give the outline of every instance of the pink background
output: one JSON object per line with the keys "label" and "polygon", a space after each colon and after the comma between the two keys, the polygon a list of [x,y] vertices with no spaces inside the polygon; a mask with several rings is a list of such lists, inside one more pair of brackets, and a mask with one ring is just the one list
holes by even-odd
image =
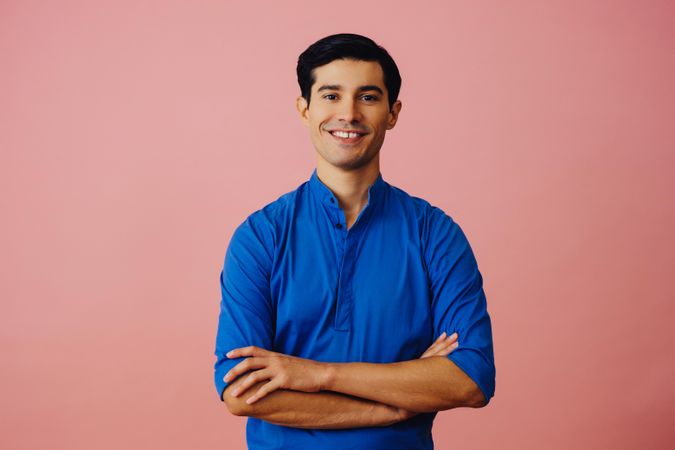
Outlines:
{"label": "pink background", "polygon": [[387,181],[444,209],[466,230],[483,274],[494,333],[497,374],[496,394],[488,408],[441,411],[433,427],[437,449],[599,449],[668,448],[675,440],[675,326],[675,237],[675,86],[675,7],[669,1],[519,1],[373,3],[357,1],[312,2],[3,1],[0,5],[1,292],[0,331],[0,449],[244,449],[246,419],[230,415],[217,397],[212,378],[219,295],[218,278],[231,232],[248,214],[309,179],[316,155],[293,107],[298,88],[294,70],[299,53],[318,38],[341,31],[367,34],[390,51],[402,71],[402,113],[382,148],[382,174]]}

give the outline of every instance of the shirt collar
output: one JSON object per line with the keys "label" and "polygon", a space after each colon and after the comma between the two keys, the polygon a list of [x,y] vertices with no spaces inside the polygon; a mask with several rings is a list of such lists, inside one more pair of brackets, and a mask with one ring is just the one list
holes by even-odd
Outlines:
{"label": "shirt collar", "polygon": [[[332,192],[318,177],[316,167],[313,171],[309,181],[309,186],[310,190],[320,202],[328,206],[339,208],[338,199]],[[368,205],[376,204],[382,198],[386,184],[380,171],[376,180],[368,189]]]}

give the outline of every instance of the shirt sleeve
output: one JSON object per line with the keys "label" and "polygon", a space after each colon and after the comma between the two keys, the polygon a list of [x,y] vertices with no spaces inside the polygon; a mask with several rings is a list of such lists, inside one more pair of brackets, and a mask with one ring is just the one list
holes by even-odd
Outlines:
{"label": "shirt sleeve", "polygon": [[425,258],[433,297],[432,304],[435,340],[444,331],[449,335],[458,332],[458,347],[447,356],[478,385],[485,397],[487,404],[494,395],[496,374],[494,359],[491,320],[487,310],[486,297],[483,288],[483,280],[470,244],[459,225],[439,208],[431,207],[426,226],[426,239]]}
{"label": "shirt sleeve", "polygon": [[225,354],[235,348],[254,346],[272,350],[275,316],[270,295],[270,275],[273,253],[273,241],[270,233],[258,224],[250,216],[234,232],[227,249],[220,277],[221,299],[215,350],[216,360],[214,367],[215,384],[219,397],[223,401],[222,395],[228,384],[222,379],[228,371],[246,358],[244,357],[229,359]]}

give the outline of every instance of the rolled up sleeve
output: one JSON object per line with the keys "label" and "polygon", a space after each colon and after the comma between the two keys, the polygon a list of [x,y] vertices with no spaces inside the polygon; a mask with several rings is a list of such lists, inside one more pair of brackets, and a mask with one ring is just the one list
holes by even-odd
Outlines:
{"label": "rolled up sleeve", "polygon": [[459,225],[439,208],[431,207],[425,229],[426,235],[425,258],[433,297],[432,306],[435,338],[444,331],[449,335],[457,331],[459,346],[447,356],[452,361],[476,383],[484,395],[487,404],[494,395],[496,374],[494,359],[491,319],[488,313],[482,278],[474,254],[466,237]]}
{"label": "rolled up sleeve", "polygon": [[271,350],[273,345],[275,316],[270,296],[270,275],[273,251],[273,240],[269,231],[251,216],[234,231],[227,249],[220,277],[221,298],[215,350],[216,360],[214,367],[214,377],[216,389],[221,402],[223,393],[228,385],[223,379],[226,373],[244,359],[244,357],[229,359],[225,354],[236,348],[251,346],[256,346]]}

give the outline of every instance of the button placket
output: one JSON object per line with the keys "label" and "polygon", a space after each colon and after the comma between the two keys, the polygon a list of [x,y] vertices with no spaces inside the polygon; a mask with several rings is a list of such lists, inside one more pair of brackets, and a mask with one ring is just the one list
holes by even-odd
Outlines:
{"label": "button placket", "polygon": [[332,195],[325,204],[331,212],[336,232],[334,236],[338,257],[338,268],[337,285],[335,291],[335,306],[334,331],[350,331],[352,327],[353,291],[353,278],[355,267],[356,250],[361,232],[362,226],[357,223],[364,221],[361,217],[369,207],[368,203],[351,229],[346,228],[346,216]]}
{"label": "button placket", "polygon": [[353,227],[345,236],[343,257],[339,277],[339,284],[338,295],[336,305],[335,329],[341,331],[350,331],[351,327],[353,303],[353,281],[356,259],[356,250],[360,236],[359,229]]}
{"label": "button placket", "polygon": [[[372,212],[374,205],[371,201],[372,187],[368,192],[368,200],[364,208],[359,214],[351,228],[347,229],[346,217],[343,210],[339,206],[339,202],[329,190],[316,176],[316,171],[312,175],[311,184],[317,199],[324,207],[324,211],[334,230],[331,234],[335,244],[338,271],[335,290],[334,309],[335,313],[333,327],[337,331],[350,331],[352,327],[353,301],[353,280],[358,249],[361,236],[365,234],[369,220],[367,218]],[[383,188],[381,175],[374,185],[378,192]]]}

